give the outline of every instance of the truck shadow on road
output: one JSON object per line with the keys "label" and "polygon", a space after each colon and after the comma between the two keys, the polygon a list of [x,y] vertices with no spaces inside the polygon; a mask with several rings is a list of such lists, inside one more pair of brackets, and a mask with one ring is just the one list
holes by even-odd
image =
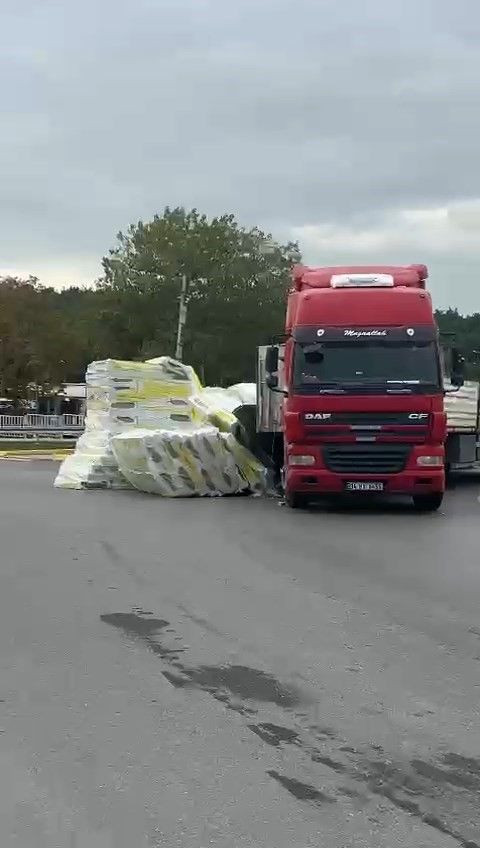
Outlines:
{"label": "truck shadow on road", "polygon": [[[343,514],[348,513],[356,513],[395,514],[412,515],[417,514],[411,500],[407,497],[401,497],[388,499],[372,496],[339,496],[334,498],[313,498],[304,509],[297,511],[304,514],[335,513]],[[426,516],[435,517],[435,513],[420,515],[424,520]],[[436,514],[441,516],[444,507]]]}

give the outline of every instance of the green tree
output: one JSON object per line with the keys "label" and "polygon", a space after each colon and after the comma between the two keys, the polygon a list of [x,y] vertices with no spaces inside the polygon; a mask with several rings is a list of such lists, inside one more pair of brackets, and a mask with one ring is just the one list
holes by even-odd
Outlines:
{"label": "green tree", "polygon": [[188,281],[188,318],[185,333],[184,358],[205,375],[206,381],[224,384],[254,376],[255,347],[272,334],[282,332],[290,266],[301,259],[296,243],[281,245],[257,228],[247,229],[238,224],[232,214],[210,219],[196,210],[166,209],[163,214],[146,223],[140,222],[118,235],[118,244],[103,261],[105,276],[100,288],[106,298],[102,320],[112,341],[112,351],[121,342],[125,355],[142,357],[174,352],[181,275],[185,274]]}
{"label": "green tree", "polygon": [[77,341],[53,307],[53,292],[40,286],[36,278],[31,277],[27,280],[8,277],[0,279],[0,395],[10,398],[17,407],[33,393],[41,392],[57,386],[68,377],[79,356]]}

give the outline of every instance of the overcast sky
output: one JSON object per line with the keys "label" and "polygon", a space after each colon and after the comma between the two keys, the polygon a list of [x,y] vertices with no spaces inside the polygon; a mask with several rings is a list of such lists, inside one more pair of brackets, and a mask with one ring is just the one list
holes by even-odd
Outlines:
{"label": "overcast sky", "polygon": [[243,224],[263,226],[280,239],[297,238],[309,263],[426,262],[431,268],[431,287],[439,306],[455,305],[462,311],[480,311],[480,0],[179,0],[0,0],[2,44],[0,60],[0,180],[0,272],[31,273],[54,285],[90,283],[100,274],[100,259],[114,243],[116,231],[169,205],[196,206],[210,214],[233,211]]}

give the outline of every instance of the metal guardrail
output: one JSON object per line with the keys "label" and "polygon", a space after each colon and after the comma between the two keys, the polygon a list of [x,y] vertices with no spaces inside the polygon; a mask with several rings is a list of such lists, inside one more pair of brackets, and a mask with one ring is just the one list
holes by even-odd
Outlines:
{"label": "metal guardrail", "polygon": [[7,431],[14,430],[29,431],[38,430],[55,432],[61,430],[76,431],[80,432],[84,429],[85,415],[79,415],[70,414],[60,415],[45,415],[32,413],[25,415],[0,415],[0,431]]}

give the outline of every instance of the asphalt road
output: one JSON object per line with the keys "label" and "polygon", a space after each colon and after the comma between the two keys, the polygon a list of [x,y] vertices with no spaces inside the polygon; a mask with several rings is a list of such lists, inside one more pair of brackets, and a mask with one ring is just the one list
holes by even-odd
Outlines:
{"label": "asphalt road", "polygon": [[170,501],[126,493],[53,491],[51,464],[7,463],[0,465],[0,845],[4,848],[208,848],[347,848],[474,848],[480,844],[480,714],[480,481],[472,480],[451,492],[440,515],[418,515],[406,508],[291,512],[272,501],[245,499]]}

